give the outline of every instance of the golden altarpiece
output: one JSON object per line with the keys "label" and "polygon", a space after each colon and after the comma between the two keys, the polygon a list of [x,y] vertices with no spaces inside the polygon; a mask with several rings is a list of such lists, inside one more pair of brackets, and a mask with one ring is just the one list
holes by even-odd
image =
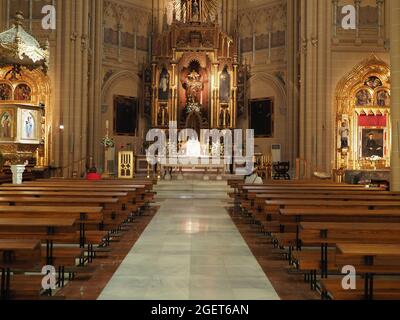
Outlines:
{"label": "golden altarpiece", "polygon": [[17,13],[14,24],[11,29],[0,33],[0,150],[8,164],[22,164],[28,161],[32,166],[41,167],[47,166],[48,162],[46,131],[46,119],[45,106],[49,104],[50,90],[47,74],[47,68],[49,56],[48,44],[41,46],[36,39],[23,29],[23,17],[21,13]]}
{"label": "golden altarpiece", "polygon": [[166,23],[166,14],[162,32],[154,36],[152,50],[152,62],[145,75],[145,97],[152,97],[145,102],[145,109],[151,115],[152,127],[164,129],[168,127],[171,121],[176,122],[179,129],[188,128],[193,129],[199,133],[201,129],[227,129],[236,127],[237,108],[238,70],[238,44],[237,37],[228,35],[222,31],[218,23],[217,1],[191,0],[175,2],[171,26]]}
{"label": "golden altarpiece", "polygon": [[343,173],[347,172],[369,180],[387,180],[390,173],[390,160],[392,139],[391,134],[390,103],[390,68],[385,62],[372,55],[353,69],[351,73],[340,82],[337,91],[337,116],[336,121],[337,135],[337,147],[336,168]]}

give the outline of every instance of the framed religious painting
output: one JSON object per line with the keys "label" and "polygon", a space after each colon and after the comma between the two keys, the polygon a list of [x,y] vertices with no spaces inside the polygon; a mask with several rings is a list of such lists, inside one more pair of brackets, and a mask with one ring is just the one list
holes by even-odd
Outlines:
{"label": "framed religious painting", "polygon": [[14,142],[16,135],[16,120],[15,109],[7,106],[0,106],[0,141],[5,142]]}
{"label": "framed religious painting", "polygon": [[254,134],[256,138],[269,138],[273,137],[274,131],[274,102],[273,98],[264,98],[262,99],[255,99],[250,101],[249,113],[250,129],[254,129]]}
{"label": "framed religious painting", "polygon": [[135,136],[138,126],[138,102],[137,98],[124,96],[114,96],[114,134],[122,136]]}
{"label": "framed religious painting", "polygon": [[31,109],[19,108],[18,111],[18,124],[17,133],[18,131],[17,138],[18,142],[22,144],[39,144],[40,142],[41,122],[40,118],[40,114],[38,110]]}
{"label": "framed religious painting", "polygon": [[362,158],[367,159],[381,159],[386,157],[385,146],[386,134],[385,129],[367,128],[361,128],[361,140]]}

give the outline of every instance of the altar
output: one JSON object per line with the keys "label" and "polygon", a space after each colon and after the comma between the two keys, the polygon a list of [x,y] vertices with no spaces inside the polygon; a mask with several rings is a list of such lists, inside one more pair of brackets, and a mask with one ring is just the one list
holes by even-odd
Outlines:
{"label": "altar", "polygon": [[175,3],[172,14],[172,23],[160,33],[154,36],[152,51],[152,62],[144,68],[144,97],[145,111],[152,120],[152,128],[167,129],[171,121],[177,123],[178,129],[190,128],[199,133],[201,129],[235,129],[238,113],[237,106],[244,103],[244,74],[246,67],[240,63],[238,51],[239,47],[238,34],[230,35],[223,31],[219,23],[217,8],[214,1],[196,0],[182,0]]}
{"label": "altar", "polygon": [[159,163],[161,163],[161,173],[162,177],[166,180],[171,180],[175,178],[175,177],[179,180],[184,180],[184,174],[201,174],[202,179],[206,181],[210,180],[214,178],[219,181],[223,179],[223,175],[227,172],[229,172],[229,164],[226,164],[225,158],[220,158],[216,159],[212,157],[208,156],[194,157],[185,156],[181,156],[176,158],[170,159],[164,159],[168,161],[163,161],[160,159]]}

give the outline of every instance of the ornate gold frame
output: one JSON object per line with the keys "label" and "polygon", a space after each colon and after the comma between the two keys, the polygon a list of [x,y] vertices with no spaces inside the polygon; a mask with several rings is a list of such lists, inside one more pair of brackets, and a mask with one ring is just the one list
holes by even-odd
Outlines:
{"label": "ornate gold frame", "polygon": [[[367,106],[356,106],[356,93],[360,90],[366,88],[374,99],[376,93],[384,88],[390,92],[390,69],[387,63],[386,63],[373,54],[353,68],[353,70],[340,81],[336,90],[336,106],[337,114],[335,128],[336,169],[368,169],[375,168],[374,164],[367,164],[360,154],[360,145],[358,120],[358,116],[363,113],[370,114],[382,114],[387,115],[388,121],[386,130],[388,134],[387,142],[388,150],[387,155],[390,155],[391,137],[390,106],[386,107],[380,107],[375,104],[375,98],[371,105]],[[340,144],[339,130],[341,123],[347,119],[350,130],[349,143],[349,148],[347,152],[341,152]],[[377,76],[384,85],[373,90],[365,85],[365,80],[372,76]],[[390,167],[390,157],[388,156],[384,159],[385,165],[380,165],[383,167]]]}

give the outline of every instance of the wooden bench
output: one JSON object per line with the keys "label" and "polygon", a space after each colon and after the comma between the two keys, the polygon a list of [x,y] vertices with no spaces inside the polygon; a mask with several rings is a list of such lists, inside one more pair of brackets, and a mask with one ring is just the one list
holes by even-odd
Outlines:
{"label": "wooden bench", "polygon": [[[388,244],[400,242],[400,223],[387,223],[383,222],[377,223],[356,223],[320,222],[302,222],[300,225],[300,233],[299,235],[302,245],[308,248],[313,247],[319,248],[319,250],[303,250],[293,254],[299,265],[299,269],[312,271],[321,270],[321,278],[328,277],[328,270],[338,271],[337,263],[335,252],[329,252],[327,247],[335,247],[337,243],[373,243]],[[335,262],[329,266],[330,261]]]}
{"label": "wooden bench", "polygon": [[11,273],[13,269],[26,270],[37,266],[40,264],[41,252],[41,246],[40,241],[29,239],[0,239],[0,267],[1,271],[0,294],[0,299],[9,299],[11,295]]}
{"label": "wooden bench", "polygon": [[[357,258],[362,263],[359,265],[355,265],[357,271],[358,267],[358,274],[362,273],[364,276],[364,299],[371,300],[374,298],[374,289],[376,285],[374,281],[375,276],[381,274],[394,273],[400,275],[400,245],[397,241],[396,244],[358,244],[354,243],[348,244],[337,244],[338,255],[352,259]],[[387,258],[394,264],[390,264],[377,266],[375,261],[379,258]],[[394,287],[389,285],[389,287],[385,288],[386,293],[393,293],[393,291],[397,289],[397,293],[399,293],[399,286]]]}

